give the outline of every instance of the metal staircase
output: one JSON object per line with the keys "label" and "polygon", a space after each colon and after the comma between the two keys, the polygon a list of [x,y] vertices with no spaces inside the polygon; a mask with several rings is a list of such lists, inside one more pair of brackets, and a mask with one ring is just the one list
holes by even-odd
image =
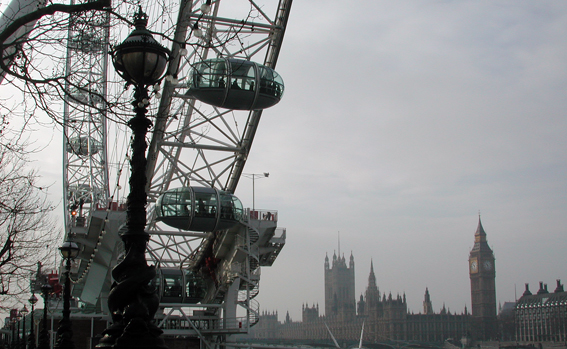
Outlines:
{"label": "metal staircase", "polygon": [[[214,283],[212,279],[208,281],[208,295],[202,304],[163,304],[164,316],[160,320],[160,326],[167,335],[186,335],[194,333],[200,336],[246,333],[248,329],[259,322],[260,308],[259,302],[255,298],[259,293],[259,285],[262,266],[271,264],[285,243],[285,229],[277,230],[277,211],[270,211],[270,215],[251,215],[248,210],[240,223],[232,229],[216,233],[212,238],[205,241],[200,250],[194,257],[193,261],[197,263],[208,255],[221,261],[216,269]],[[228,299],[232,299],[233,310],[224,307],[225,317],[223,321],[218,317],[218,311]]]}
{"label": "metal staircase", "polygon": [[258,323],[259,319],[259,303],[254,299],[259,293],[260,270],[259,251],[258,242],[265,231],[260,232],[258,228],[251,225],[247,225],[246,235],[244,249],[247,253],[246,264],[243,271],[240,275],[240,285],[238,295],[237,304],[246,310],[248,321],[248,326],[251,327]]}

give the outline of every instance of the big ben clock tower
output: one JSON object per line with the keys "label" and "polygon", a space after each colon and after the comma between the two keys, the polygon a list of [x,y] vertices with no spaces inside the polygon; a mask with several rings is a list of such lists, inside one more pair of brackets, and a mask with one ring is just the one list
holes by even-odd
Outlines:
{"label": "big ben clock tower", "polygon": [[478,226],[475,235],[475,242],[469,257],[469,272],[471,284],[472,325],[473,335],[480,340],[487,340],[496,338],[497,334],[496,302],[495,281],[495,260],[493,252],[488,245],[486,238],[486,234],[484,230],[479,216]]}

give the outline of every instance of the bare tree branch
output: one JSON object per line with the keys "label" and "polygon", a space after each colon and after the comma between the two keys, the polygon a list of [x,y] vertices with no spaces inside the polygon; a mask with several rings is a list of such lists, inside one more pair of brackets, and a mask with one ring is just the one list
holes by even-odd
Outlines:
{"label": "bare tree branch", "polygon": [[[46,16],[51,16],[57,13],[62,13],[71,14],[97,10],[101,11],[106,10],[110,10],[111,0],[96,0],[94,1],[73,5],[59,4],[53,4],[36,10],[25,15],[23,15],[15,19],[6,27],[4,31],[0,32],[0,51],[2,54],[5,50],[6,41],[19,29],[29,23],[37,21]],[[44,83],[55,82],[62,79],[64,77],[58,77],[42,79],[30,79],[29,76],[20,74],[9,69],[9,66],[5,64],[5,60],[3,58],[0,62],[0,68],[9,74],[26,81],[33,83]],[[8,44],[13,45],[20,46],[21,42],[16,40]],[[18,49],[15,54],[17,56]]]}
{"label": "bare tree branch", "polygon": [[[59,235],[50,216],[55,207],[47,200],[46,188],[38,184],[38,174],[35,170],[26,168],[27,158],[25,151],[26,145],[11,141],[7,143],[16,143],[16,152],[0,143],[0,301],[0,308],[9,307],[12,303],[17,301],[17,296],[29,290],[30,276],[34,273],[38,261],[45,261],[50,252],[47,246],[54,244]],[[4,142],[7,138],[1,138]]]}

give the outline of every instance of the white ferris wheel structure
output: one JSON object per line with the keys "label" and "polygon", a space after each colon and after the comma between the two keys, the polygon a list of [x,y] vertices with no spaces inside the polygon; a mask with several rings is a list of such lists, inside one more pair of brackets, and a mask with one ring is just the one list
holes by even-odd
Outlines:
{"label": "white ferris wheel structure", "polygon": [[[189,92],[191,70],[201,62],[213,59],[253,62],[275,70],[291,8],[291,0],[188,0],[177,3],[151,2],[139,4],[151,19],[148,27],[172,52],[164,81],[152,96],[149,115],[153,123],[147,142],[147,186],[148,202],[147,229],[151,236],[146,257],[161,270],[154,283],[161,296],[160,310],[156,320],[166,335],[196,336],[209,348],[226,341],[232,334],[246,333],[258,320],[259,308],[254,298],[259,291],[260,267],[272,265],[285,243],[285,229],[277,227],[277,213],[246,209],[235,226],[223,230],[201,231],[173,228],[158,220],[156,203],[162,194],[178,188],[212,188],[219,193],[234,193],[243,172],[263,110],[235,110],[208,105],[196,99]],[[74,80],[67,86],[64,107],[63,170],[65,237],[74,239],[82,247],[73,272],[73,296],[80,300],[85,312],[108,312],[106,303],[112,281],[110,272],[121,256],[120,230],[125,220],[123,187],[128,175],[128,134],[124,125],[116,124],[107,113],[106,98],[124,86],[109,65],[109,46],[117,43],[127,30],[121,29],[105,12],[69,20],[66,60],[67,74]],[[172,283],[182,283],[181,291],[172,290]]]}

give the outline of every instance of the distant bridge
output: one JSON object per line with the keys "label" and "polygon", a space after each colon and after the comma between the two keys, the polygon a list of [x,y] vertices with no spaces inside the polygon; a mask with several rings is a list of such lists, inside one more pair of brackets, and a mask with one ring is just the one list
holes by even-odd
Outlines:
{"label": "distant bridge", "polygon": [[[335,348],[335,346],[331,340],[303,340],[277,339],[243,339],[234,343],[234,347],[261,349],[273,349],[296,348]],[[376,349],[395,349],[410,348],[433,349],[443,348],[443,343],[437,342],[402,341],[401,341],[382,341],[384,342],[370,343],[363,343],[363,348]],[[346,341],[338,341],[342,348],[346,349],[351,348],[358,348],[358,341],[354,340],[350,340]],[[231,342],[230,346],[233,346]]]}

